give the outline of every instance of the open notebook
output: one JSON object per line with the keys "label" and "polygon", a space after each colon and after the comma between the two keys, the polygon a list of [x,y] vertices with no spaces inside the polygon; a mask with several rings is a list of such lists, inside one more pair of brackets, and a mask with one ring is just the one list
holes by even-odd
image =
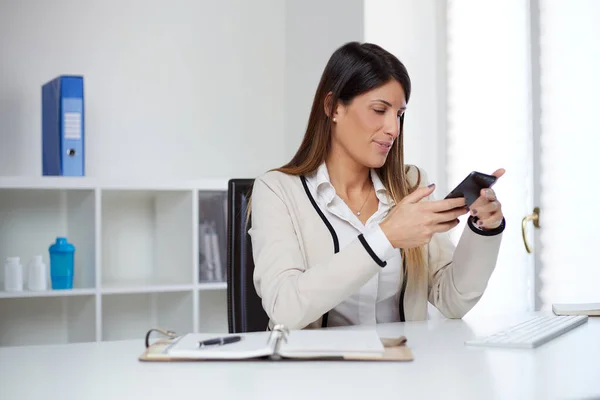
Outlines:
{"label": "open notebook", "polygon": [[585,303],[581,304],[569,303],[564,304],[553,304],[552,307],[554,314],[559,315],[581,315],[596,316],[600,316],[600,303]]}
{"label": "open notebook", "polygon": [[[143,361],[177,361],[242,360],[265,359],[275,360],[286,359],[366,360],[412,361],[413,357],[404,337],[392,339],[381,339],[375,330],[362,329],[354,330],[344,330],[340,329],[298,330],[289,331],[281,326],[276,326],[272,331],[217,335],[213,334],[191,333],[160,340],[149,346],[139,359]],[[237,336],[241,339],[230,344],[202,346],[201,343],[214,338],[228,338]]]}

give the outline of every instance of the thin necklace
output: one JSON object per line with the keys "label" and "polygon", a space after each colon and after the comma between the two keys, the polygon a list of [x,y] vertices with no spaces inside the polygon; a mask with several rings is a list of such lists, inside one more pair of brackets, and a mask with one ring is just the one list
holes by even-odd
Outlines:
{"label": "thin necklace", "polygon": [[370,185],[370,189],[368,194],[360,209],[356,212],[356,215],[359,216],[361,215],[361,212],[364,207],[366,203],[369,198],[371,192],[373,188],[373,185]]}

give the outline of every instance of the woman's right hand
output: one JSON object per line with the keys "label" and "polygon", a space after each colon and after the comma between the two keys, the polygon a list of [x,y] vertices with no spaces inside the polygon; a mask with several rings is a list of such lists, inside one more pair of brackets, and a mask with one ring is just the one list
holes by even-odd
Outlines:
{"label": "woman's right hand", "polygon": [[406,197],[392,209],[387,218],[379,225],[394,248],[400,248],[404,249],[422,246],[428,243],[434,234],[447,231],[455,227],[459,222],[458,217],[467,213],[464,198],[456,198],[425,202],[420,201],[430,195],[436,187],[432,184],[426,187],[420,187]]}

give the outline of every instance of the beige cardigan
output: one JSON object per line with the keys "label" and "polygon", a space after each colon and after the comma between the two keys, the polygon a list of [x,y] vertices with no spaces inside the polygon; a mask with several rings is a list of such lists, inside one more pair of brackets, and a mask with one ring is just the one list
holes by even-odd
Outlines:
{"label": "beige cardigan", "polygon": [[[255,265],[254,280],[255,287],[270,321],[269,325],[282,324],[291,329],[314,328],[321,327],[323,316],[372,278],[381,268],[358,238],[335,254],[334,236],[315,208],[314,202],[301,178],[273,171],[255,179],[252,196],[252,226],[250,230]],[[427,246],[427,278],[418,283],[408,281],[402,303],[405,320],[423,320],[427,318],[427,301],[431,302],[447,318],[461,318],[478,302],[495,267],[504,225],[494,231],[481,232],[469,220],[455,249],[447,234],[436,234]],[[416,182],[417,169],[413,167],[408,172],[409,181]],[[428,185],[426,176],[421,169],[421,186]]]}

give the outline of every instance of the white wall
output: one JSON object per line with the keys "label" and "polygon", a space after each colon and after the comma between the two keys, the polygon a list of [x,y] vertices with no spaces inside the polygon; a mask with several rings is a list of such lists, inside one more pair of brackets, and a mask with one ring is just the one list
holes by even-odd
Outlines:
{"label": "white wall", "polygon": [[392,51],[407,64],[415,85],[407,121],[407,161],[424,166],[434,178],[443,154],[431,153],[429,143],[436,143],[440,120],[434,115],[437,111],[435,36],[436,30],[434,1],[318,0],[224,0],[216,2],[185,0],[166,2],[135,0],[80,1],[74,0],[26,0],[0,3],[0,175],[41,175],[41,133],[40,98],[41,84],[60,74],[81,74],[85,76],[87,176],[110,177],[117,176],[179,178],[254,176],[289,161],[301,141],[318,81],[328,59],[336,48],[351,40],[377,42]]}
{"label": "white wall", "polygon": [[286,18],[285,64],[286,160],[293,156],[303,136],[315,91],[322,71],[332,52],[344,43],[354,40],[377,43],[397,56],[408,68],[413,84],[413,91],[406,120],[405,154],[407,162],[419,165],[427,171],[430,179],[436,182],[440,192],[445,192],[446,186],[444,137],[446,128],[445,111],[445,61],[444,57],[445,39],[445,11],[444,2],[433,0],[334,0],[323,2],[312,0],[287,0],[285,12]]}
{"label": "white wall", "polygon": [[136,0],[79,1],[75,0],[26,0],[0,2],[0,175],[41,175],[40,92],[42,83],[60,74],[83,74],[85,78],[87,154],[87,176],[172,177],[182,178],[252,176],[283,162],[284,136],[284,2],[277,0],[226,0],[214,1],[174,0],[167,2]]}
{"label": "white wall", "polygon": [[412,83],[412,91],[405,119],[405,161],[422,167],[428,174],[429,180],[437,184],[436,195],[442,198],[447,192],[445,168],[446,162],[444,137],[446,128],[445,109],[445,77],[446,61],[444,57],[445,41],[445,1],[433,0],[365,0],[365,41],[376,43],[392,53],[407,67]]}
{"label": "white wall", "polygon": [[315,93],[322,73],[332,53],[346,42],[364,40],[363,13],[363,0],[287,0],[285,12],[285,111],[286,115],[285,122],[286,135],[285,148],[286,161],[294,155],[303,138]]}

